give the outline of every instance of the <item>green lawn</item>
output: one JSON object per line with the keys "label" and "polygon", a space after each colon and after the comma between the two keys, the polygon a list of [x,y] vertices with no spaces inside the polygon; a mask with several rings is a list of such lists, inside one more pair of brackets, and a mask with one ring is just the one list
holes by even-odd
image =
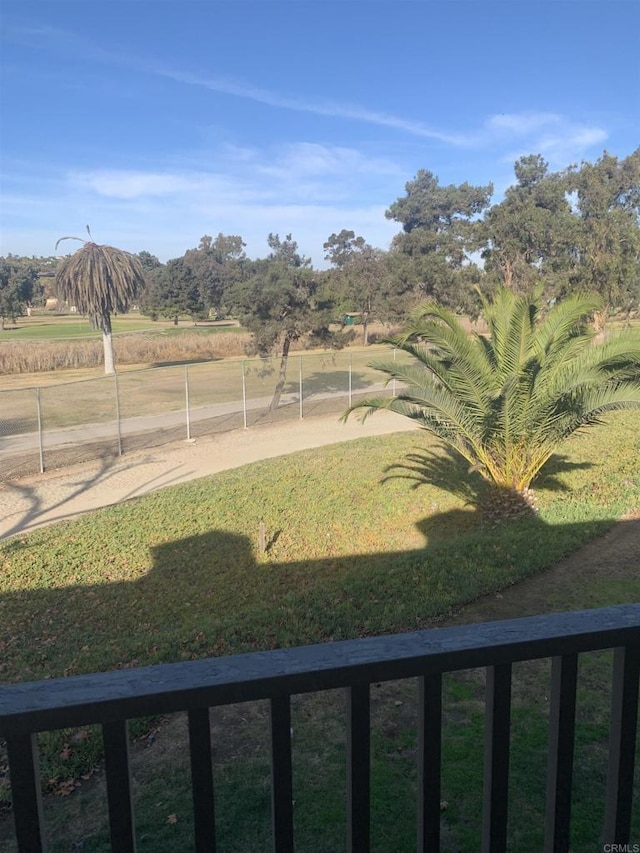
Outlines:
{"label": "green lawn", "polygon": [[[92,328],[87,318],[79,315],[70,315],[60,316],[53,314],[48,316],[23,317],[15,324],[0,332],[0,341],[39,341],[101,338],[101,332]],[[136,314],[112,317],[113,334],[118,335],[142,331],[173,336],[188,332],[206,335],[232,331],[238,333],[246,330],[235,326],[213,326],[207,325],[195,326],[191,320],[182,320],[180,325],[176,326],[170,321],[153,321],[144,315]]]}
{"label": "green lawn", "polygon": [[[0,547],[0,622],[3,626],[2,679],[16,681],[421,628],[456,606],[540,572],[610,526],[623,512],[640,505],[640,436],[636,414],[609,417],[607,425],[573,438],[537,484],[540,518],[484,529],[466,499],[473,496],[465,470],[440,452],[426,461],[433,483],[412,488],[412,481],[383,473],[406,454],[434,446],[417,433],[357,441],[269,461],[157,492],[153,495],[5,542]],[[338,699],[300,705],[298,802],[310,806],[310,816],[300,818],[301,849],[316,853],[341,847],[343,744],[325,735],[336,727]],[[414,845],[407,798],[413,789],[414,742],[410,724],[411,685],[398,694],[381,692],[381,724],[374,733],[374,803],[383,816],[374,850],[400,852]],[[448,679],[447,698],[456,704],[445,729],[447,850],[473,851],[481,795],[477,786],[481,708],[475,677]],[[222,824],[229,850],[263,850],[268,807],[268,769],[262,747],[246,750],[247,739],[261,743],[252,728],[239,738],[234,755],[221,757],[219,770]],[[544,786],[545,705],[539,702],[542,675],[536,669],[519,690],[514,711],[514,794],[526,819],[511,828],[515,851],[539,849],[540,791]],[[188,787],[174,754],[167,767],[150,769],[144,756],[139,774],[153,783],[140,807],[145,838],[141,851],[179,850],[188,829]],[[606,672],[598,661],[588,666],[590,693],[600,698],[587,707],[577,765],[600,781],[578,783],[580,827],[575,849],[586,851],[593,815],[599,813]],[[75,742],[64,732],[44,737],[44,772],[51,790],[96,764],[100,741],[92,736]],[[554,610],[639,600],[640,577],[630,569],[623,582],[582,585],[552,602]],[[104,851],[104,830],[96,825],[83,850]],[[261,517],[267,529],[268,553],[257,554],[257,534]],[[256,817],[241,832],[238,827],[240,803]],[[178,824],[166,823],[173,812],[182,815]]]}

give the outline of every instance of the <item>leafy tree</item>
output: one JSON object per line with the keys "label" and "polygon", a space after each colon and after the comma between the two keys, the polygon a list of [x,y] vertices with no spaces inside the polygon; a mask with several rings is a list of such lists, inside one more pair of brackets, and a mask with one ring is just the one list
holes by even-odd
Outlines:
{"label": "leafy tree", "polygon": [[268,258],[255,261],[252,266],[252,275],[238,284],[230,295],[232,303],[239,313],[242,324],[253,333],[253,349],[262,356],[267,356],[277,349],[280,354],[280,365],[277,383],[270,406],[271,412],[277,408],[285,385],[288,360],[291,344],[307,334],[315,334],[327,341],[331,305],[322,299],[319,277],[311,268],[310,260],[299,254],[297,244],[289,233],[283,241],[278,235],[269,234],[268,244],[272,251]]}
{"label": "leafy tree", "polygon": [[515,164],[516,185],[508,188],[501,203],[492,206],[483,219],[481,229],[486,245],[482,253],[488,278],[501,283],[519,293],[531,293],[539,281],[544,281],[547,297],[556,296],[565,290],[573,260],[576,224],[566,193],[566,183],[562,175],[549,173],[548,164],[539,154],[520,158]]}
{"label": "leafy tree", "polygon": [[[111,315],[116,312],[124,313],[144,283],[144,272],[137,257],[122,250],[73,237],[64,237],[56,242],[56,250],[61,240],[76,239],[84,243],[83,247],[62,262],[56,273],[56,287],[60,298],[70,305],[75,305],[78,311],[87,315],[93,328],[101,330],[103,339],[105,374],[115,373],[112,339]],[[90,238],[92,233],[86,227]]]}
{"label": "leafy tree", "polygon": [[605,152],[595,164],[583,163],[579,169],[570,170],[567,175],[567,189],[575,194],[576,213],[579,219],[576,239],[579,260],[571,285],[581,290],[594,290],[601,295],[606,309],[624,308],[628,310],[640,304],[640,148],[623,160]]}
{"label": "leafy tree", "polygon": [[145,250],[137,253],[137,257],[143,270],[149,272],[159,268],[162,266],[161,261],[156,256]]}
{"label": "leafy tree", "polygon": [[220,312],[224,310],[225,294],[242,276],[246,262],[245,245],[241,237],[236,235],[225,235],[220,232],[214,240],[208,235],[203,236],[198,247],[187,251],[184,257],[185,262],[190,268],[199,285],[200,297],[206,311]]}
{"label": "leafy tree", "polygon": [[401,223],[404,231],[394,238],[390,253],[394,268],[402,279],[412,281],[417,295],[436,299],[454,310],[466,311],[470,308],[471,297],[467,287],[469,279],[477,277],[468,267],[474,266],[469,256],[481,247],[477,218],[488,205],[493,189],[492,185],[474,186],[468,184],[441,186],[437,177],[427,170],[420,170],[413,181],[406,183],[406,195],[393,203],[385,215]]}
{"label": "leafy tree", "polygon": [[483,300],[484,312],[490,336],[468,335],[453,314],[435,303],[427,303],[418,310],[406,332],[392,342],[411,357],[410,364],[387,362],[373,365],[406,389],[393,397],[368,399],[352,408],[364,410],[364,417],[379,409],[392,410],[416,421],[464,458],[492,487],[487,507],[493,514],[506,516],[533,509],[532,481],[563,440],[586,425],[595,424],[603,412],[640,406],[640,338],[636,332],[627,331],[594,344],[595,330],[586,322],[599,303],[598,297],[574,294],[541,315],[539,290],[533,297],[518,295],[500,286],[493,301]]}
{"label": "leafy tree", "polygon": [[142,268],[144,275],[144,285],[137,294],[136,299],[137,304],[143,313],[148,313],[157,316],[157,312],[146,310],[150,300],[150,293],[154,287],[154,283],[163,269],[165,267],[156,256],[145,250],[136,254]]}
{"label": "leafy tree", "polygon": [[172,319],[176,326],[181,315],[201,316],[206,313],[199,283],[192,269],[183,257],[169,260],[166,265],[160,265],[146,274],[147,284],[141,302],[142,311],[154,318],[161,317]]}
{"label": "leafy tree", "polygon": [[355,231],[343,229],[339,234],[333,233],[323,245],[326,259],[333,265],[330,276],[330,290],[338,307],[346,313],[359,313],[362,321],[363,345],[368,345],[368,324],[373,312],[384,313],[384,304],[388,294],[388,272],[384,262],[384,253],[368,244],[361,236],[356,237]]}
{"label": "leafy tree", "polygon": [[38,282],[38,265],[33,261],[10,255],[0,259],[0,330],[4,329],[5,320],[9,319],[13,321],[25,312],[29,312],[35,298],[42,289]]}

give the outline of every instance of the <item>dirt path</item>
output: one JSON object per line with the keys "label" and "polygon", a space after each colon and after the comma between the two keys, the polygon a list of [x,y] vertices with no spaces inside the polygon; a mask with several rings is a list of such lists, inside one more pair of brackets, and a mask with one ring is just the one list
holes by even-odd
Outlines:
{"label": "dirt path", "polygon": [[178,442],[149,450],[128,454],[116,460],[110,458],[86,463],[69,468],[0,484],[0,539],[79,515],[95,509],[135,498],[164,487],[246,464],[303,450],[368,436],[388,434],[415,428],[407,419],[392,413],[381,412],[363,424],[353,418],[343,425],[335,415],[224,433],[196,440]]}

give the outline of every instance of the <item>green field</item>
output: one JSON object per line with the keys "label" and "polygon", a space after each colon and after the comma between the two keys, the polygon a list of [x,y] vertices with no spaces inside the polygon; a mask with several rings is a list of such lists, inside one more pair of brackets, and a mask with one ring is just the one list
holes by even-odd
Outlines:
{"label": "green field", "polygon": [[[61,316],[55,314],[42,316],[22,317],[17,324],[7,326],[0,334],[0,341],[46,341],[101,338],[101,332],[92,328],[87,318],[79,315],[67,315]],[[232,325],[196,325],[190,320],[182,320],[178,326],[167,320],[154,321],[138,313],[112,317],[113,334],[118,335],[143,331],[172,335],[179,335],[186,332],[202,334],[213,334],[232,331],[237,332],[244,330]]]}
{"label": "green field", "polygon": [[[514,617],[528,611],[573,609],[639,600],[638,567],[621,566],[619,576],[553,584],[541,579],[544,594],[518,593],[515,584],[544,570],[608,528],[627,510],[640,506],[640,437],[636,415],[617,415],[605,425],[567,442],[566,455],[554,459],[537,485],[539,518],[484,528],[468,501],[482,487],[459,465],[417,433],[357,441],[268,461],[183,485],[4,543],[0,547],[0,617],[4,630],[2,678],[10,682],[427,627],[459,605],[500,589],[509,588]],[[301,699],[294,712],[298,849],[314,853],[341,848],[344,831],[344,735],[340,697]],[[414,685],[374,688],[373,795],[376,852],[414,850],[411,801],[415,784]],[[244,724],[228,723],[215,759],[221,831],[228,851],[268,850],[269,787],[264,708],[241,709]],[[482,684],[471,672],[447,679],[445,740],[445,851],[475,851],[480,808]],[[520,669],[514,692],[513,810],[518,819],[510,829],[514,850],[539,850],[543,803],[548,673],[543,665]],[[137,805],[142,851],[158,853],[188,848],[190,793],[184,762],[184,733],[180,720],[164,724],[164,748],[135,751],[134,770],[142,787]],[[598,656],[582,665],[573,850],[596,851],[594,824],[601,820],[609,669]],[[69,800],[54,798],[47,806],[59,853],[82,836],[85,851],[107,851],[100,773]],[[63,794],[81,773],[92,775],[100,754],[100,740],[90,732],[60,732],[42,737],[44,775],[50,790]],[[402,469],[387,470],[419,445],[436,453],[425,460],[432,483],[413,488]],[[267,554],[256,553],[260,518],[267,524]]]}

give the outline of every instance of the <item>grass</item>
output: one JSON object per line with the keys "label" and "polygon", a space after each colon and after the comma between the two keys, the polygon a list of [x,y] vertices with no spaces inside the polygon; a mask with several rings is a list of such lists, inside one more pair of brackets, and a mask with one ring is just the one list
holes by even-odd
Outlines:
{"label": "grass", "polygon": [[[87,317],[79,314],[62,314],[52,313],[47,315],[35,314],[30,317],[21,317],[19,321],[12,325],[6,325],[4,330],[0,331],[0,341],[51,341],[84,338],[101,338],[101,331],[92,328]],[[170,320],[152,320],[146,316],[138,313],[124,314],[112,317],[113,334],[119,335],[144,331],[173,336],[189,333],[205,335],[238,330],[239,326],[227,325],[207,325],[195,326],[193,321],[189,320],[176,325]]]}
{"label": "grass", "polygon": [[[14,326],[6,327],[0,334],[0,341],[7,342],[36,341],[49,341],[88,338],[101,338],[101,332],[92,328],[87,318],[80,315],[73,315],[61,316],[53,315],[49,317],[40,316],[28,318],[23,318]],[[112,321],[114,335],[145,330],[157,330],[157,324],[142,316],[136,315],[124,317],[114,317]]]}
{"label": "grass", "polygon": [[[572,439],[537,485],[540,519],[484,529],[464,499],[467,472],[436,450],[430,469],[437,482],[413,488],[407,478],[384,478],[384,470],[425,440],[414,433],[359,441],[267,462],[186,484],[0,545],[0,621],[3,626],[2,680],[17,681],[421,628],[467,602],[541,572],[590,539],[603,533],[623,512],[640,505],[640,437],[636,415],[618,415],[603,426]],[[338,721],[341,698],[302,698],[296,703],[295,722],[297,829],[309,853],[341,847],[344,747]],[[415,786],[411,685],[375,687],[374,768],[375,851],[408,850],[414,845],[410,798]],[[252,709],[245,729],[225,726],[216,767],[225,850],[267,850],[268,774],[264,743],[264,710]],[[446,850],[474,850],[481,797],[478,781],[482,718],[480,685],[475,674],[447,679],[448,716],[445,737]],[[519,677],[514,700],[514,812],[523,818],[510,828],[515,850],[537,849],[546,739],[545,670],[534,666]],[[153,763],[142,745],[134,758],[139,779],[150,783],[139,806],[142,852],[187,849],[189,788],[182,770],[179,733],[172,722],[170,742]],[[582,669],[591,690],[581,693],[575,848],[587,852],[601,798],[607,667],[597,658]],[[67,794],[72,780],[96,767],[101,744],[93,733],[58,732],[42,736],[43,766],[49,789]],[[640,579],[630,566],[619,578],[595,578],[547,598],[544,606],[559,610],[617,603],[640,598]],[[99,784],[86,783],[88,800],[74,795],[56,825],[88,826],[83,850],[104,851],[106,836],[98,815]],[[266,555],[256,553],[259,519],[264,518],[269,546]],[[84,809],[91,816],[69,822],[69,809]],[[62,828],[54,834],[65,839],[53,851],[70,847]],[[252,817],[240,828],[240,807]]]}

